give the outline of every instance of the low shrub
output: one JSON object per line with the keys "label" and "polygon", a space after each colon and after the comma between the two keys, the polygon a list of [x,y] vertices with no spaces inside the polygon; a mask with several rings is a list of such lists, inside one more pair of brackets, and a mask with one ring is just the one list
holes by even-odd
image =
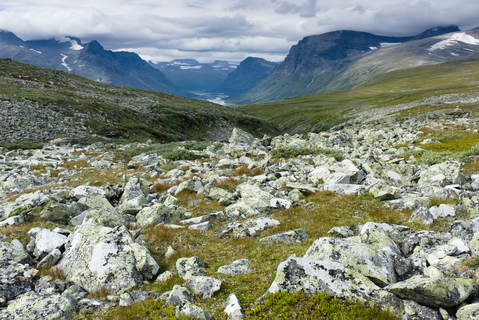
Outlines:
{"label": "low shrub", "polygon": [[249,319],[311,319],[334,320],[345,320],[350,319],[359,320],[363,319],[367,320],[374,319],[398,319],[387,312],[360,302],[344,301],[333,298],[324,292],[309,296],[301,291],[295,294],[290,294],[286,292],[279,292],[267,295],[264,300],[259,303],[252,309],[245,312]]}

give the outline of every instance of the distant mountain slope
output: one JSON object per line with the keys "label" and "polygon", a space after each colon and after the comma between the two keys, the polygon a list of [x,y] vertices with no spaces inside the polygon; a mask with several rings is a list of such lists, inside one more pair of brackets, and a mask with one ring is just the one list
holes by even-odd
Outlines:
{"label": "distant mountain slope", "polygon": [[233,97],[243,93],[255,87],[259,83],[270,75],[273,70],[278,64],[274,62],[271,62],[261,58],[252,57],[248,57],[240,63],[237,69],[228,74],[226,79],[218,90],[223,93],[231,97]]}
{"label": "distant mountain slope", "polygon": [[7,31],[0,31],[0,58],[10,58],[17,61],[43,67],[64,71],[83,76],[95,81],[114,85],[181,95],[182,91],[175,87],[173,83],[167,79],[165,75],[140,58],[137,54],[129,52],[114,52],[104,49],[96,40],[82,45],[80,38],[66,37],[58,39],[23,41],[12,33]]}
{"label": "distant mountain slope", "polygon": [[160,63],[149,62],[150,65],[156,68],[165,74],[167,78],[171,80],[182,91],[195,93],[196,92],[207,92],[211,93],[216,92],[223,82],[227,77],[229,73],[236,69],[237,66],[226,61],[216,61],[212,63],[200,63],[193,59],[177,59],[170,62],[158,62]]}
{"label": "distant mountain slope", "polygon": [[293,46],[285,59],[271,74],[256,87],[232,101],[238,103],[267,101],[291,96],[312,94],[320,92],[329,83],[346,67],[359,58],[373,51],[379,51],[391,45],[413,41],[452,32],[460,31],[457,26],[449,26],[430,29],[416,36],[408,37],[393,37],[376,35],[368,33],[353,31],[336,31],[318,35],[306,37]]}
{"label": "distant mountain slope", "polygon": [[204,101],[170,95],[159,92],[146,91],[108,85],[92,81],[82,77],[68,73],[21,63],[7,59],[0,59],[0,143],[28,141],[33,142],[43,142],[65,135],[77,140],[127,139],[131,141],[144,141],[148,139],[163,142],[183,140],[207,140],[220,141],[228,139],[234,127],[238,127],[259,137],[265,134],[274,135],[278,132],[273,125],[250,114]]}
{"label": "distant mountain slope", "polygon": [[473,59],[479,58],[479,27],[473,30],[456,32],[409,42],[373,51],[368,54],[353,60],[344,68],[333,70],[331,81],[325,85],[311,83],[311,86],[321,92],[358,87],[367,83],[376,76],[380,75],[396,70],[414,68],[420,66],[433,65],[460,60]]}
{"label": "distant mountain slope", "polygon": [[[355,119],[359,117],[386,120],[389,114],[394,117],[403,117],[417,115],[438,110],[459,108],[477,113],[479,109],[479,58],[455,61],[432,65],[426,65],[412,68],[397,70],[372,77],[363,86],[351,89],[335,91],[313,95],[291,97],[262,103],[239,106],[238,109],[249,112],[272,122],[282,130],[291,134],[325,131],[350,119]],[[447,42],[432,41],[431,44],[444,44]],[[452,40],[444,36],[442,41]],[[391,125],[398,124],[392,120]]]}

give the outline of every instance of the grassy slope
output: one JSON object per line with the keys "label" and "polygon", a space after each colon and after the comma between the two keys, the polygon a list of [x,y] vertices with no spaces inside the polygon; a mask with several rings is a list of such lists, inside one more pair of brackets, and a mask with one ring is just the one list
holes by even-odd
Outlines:
{"label": "grassy slope", "polygon": [[96,134],[118,138],[129,138],[133,140],[142,140],[151,139],[159,141],[169,141],[193,139],[201,140],[208,137],[208,132],[218,123],[226,123],[240,127],[258,136],[265,134],[273,135],[278,132],[271,124],[252,115],[243,112],[204,101],[174,96],[160,93],[113,86],[102,84],[71,74],[1,59],[0,64],[0,100],[30,101],[39,104],[39,108],[47,107],[68,117],[77,117],[78,113],[86,115],[87,120],[78,119],[93,130]]}
{"label": "grassy slope", "polygon": [[411,108],[400,115],[405,115],[419,113],[434,109],[449,108],[459,106],[466,108],[477,107],[478,103],[447,103],[439,104],[423,101],[426,99],[447,94],[470,94],[478,91],[479,79],[479,60],[468,60],[391,72],[377,77],[368,82],[364,87],[315,95],[294,97],[263,103],[240,106],[238,109],[257,115],[271,121],[283,130],[293,133],[301,133],[312,129],[317,126],[315,130],[326,129],[348,119],[353,111],[363,107],[380,108],[412,103]]}

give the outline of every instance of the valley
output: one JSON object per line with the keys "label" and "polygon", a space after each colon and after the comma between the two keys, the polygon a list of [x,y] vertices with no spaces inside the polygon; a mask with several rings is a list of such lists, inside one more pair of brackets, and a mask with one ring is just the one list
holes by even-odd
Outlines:
{"label": "valley", "polygon": [[[396,38],[344,31],[304,38],[281,64],[249,57],[236,67],[218,60],[215,67],[184,59],[154,67],[132,54],[120,54],[105,50],[97,42],[83,43],[78,39],[26,42],[5,32],[0,33],[0,54],[13,52],[27,58],[50,55],[57,66],[37,66],[16,61],[8,56],[0,60],[0,319],[237,319],[439,319],[473,320],[479,312],[479,164],[479,41],[478,30],[459,31],[453,26],[431,29],[415,37]],[[159,87],[128,88],[132,82],[111,84],[111,80],[97,81],[100,73],[114,80],[115,63],[134,60],[133,73],[125,71],[123,79],[140,79],[138,71],[146,72]],[[97,61],[96,67],[76,74],[72,57],[88,47]],[[298,50],[311,42],[321,50]],[[208,101],[219,97],[233,108]],[[157,91],[168,87],[174,95]]]}

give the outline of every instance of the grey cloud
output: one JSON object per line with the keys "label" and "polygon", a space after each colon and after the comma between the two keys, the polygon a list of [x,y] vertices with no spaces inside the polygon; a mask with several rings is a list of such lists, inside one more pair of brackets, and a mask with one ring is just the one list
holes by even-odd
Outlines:
{"label": "grey cloud", "polygon": [[[278,6],[276,7],[275,12],[281,14],[297,14],[299,13],[301,17],[315,17],[317,12],[319,9],[317,5],[317,0],[306,0],[308,1],[300,5],[295,4],[287,1],[280,2]],[[272,1],[275,2],[277,1]]]}
{"label": "grey cloud", "polygon": [[365,14],[366,11],[364,7],[360,5],[356,6],[355,9],[354,7],[352,11],[355,12],[356,12],[361,15]]}

